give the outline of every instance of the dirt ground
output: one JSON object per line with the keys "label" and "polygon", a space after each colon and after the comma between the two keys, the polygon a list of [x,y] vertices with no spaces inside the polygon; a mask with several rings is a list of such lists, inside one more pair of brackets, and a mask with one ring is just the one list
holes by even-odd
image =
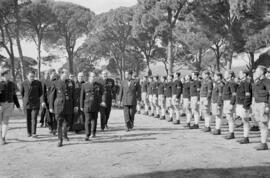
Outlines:
{"label": "dirt ground", "polygon": [[[270,151],[257,152],[254,148],[259,142],[259,133],[255,132],[251,132],[251,144],[245,145],[241,145],[235,140],[226,141],[223,137],[227,131],[227,127],[224,123],[222,136],[214,136],[208,133],[204,133],[199,130],[188,130],[184,128],[184,124],[174,126],[170,123],[140,115],[136,116],[135,130],[131,132],[125,132],[123,114],[121,110],[113,110],[111,116],[109,125],[110,129],[104,133],[98,132],[97,138],[89,142],[84,142],[84,134],[69,134],[70,142],[64,142],[64,146],[60,148],[57,147],[57,138],[50,135],[47,128],[38,128],[38,138],[36,139],[27,137],[25,120],[21,113],[16,112],[10,123],[10,129],[7,138],[8,144],[4,146],[0,146],[0,178],[62,178],[119,177],[135,178],[140,177],[160,177],[164,178],[175,177],[203,177],[207,178],[218,177],[270,177]],[[236,135],[239,139],[242,135],[242,129],[238,129]]]}

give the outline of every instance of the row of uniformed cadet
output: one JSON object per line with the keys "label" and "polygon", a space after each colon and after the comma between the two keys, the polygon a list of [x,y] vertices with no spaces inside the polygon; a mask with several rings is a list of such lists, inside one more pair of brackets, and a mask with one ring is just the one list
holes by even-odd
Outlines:
{"label": "row of uniformed cadet", "polygon": [[[142,101],[139,105],[138,110],[139,114],[143,106],[145,114],[163,120],[165,119],[166,112],[168,112],[167,121],[173,121],[174,124],[180,124],[180,117],[184,112],[186,115],[186,127],[192,129],[199,129],[199,121],[201,117],[204,121],[204,126],[202,130],[205,132],[210,132],[214,135],[221,135],[221,127],[224,116],[228,122],[229,132],[225,137],[227,139],[235,139],[235,120],[236,116],[241,118],[243,123],[243,138],[238,141],[242,144],[249,144],[250,119],[252,118],[255,124],[259,122],[261,134],[261,142],[256,150],[264,150],[268,149],[267,142],[269,115],[270,93],[270,80],[266,78],[267,69],[262,66],[258,66],[253,76],[254,82],[250,79],[248,71],[240,70],[238,77],[238,81],[236,82],[236,77],[234,72],[225,70],[224,75],[221,73],[216,73],[212,76],[209,71],[202,72],[201,79],[199,77],[199,72],[195,72],[180,79],[180,72],[173,75],[158,77],[159,76],[151,77],[144,76],[141,82],[142,97]],[[215,126],[212,130],[211,125],[213,118],[215,122]],[[191,123],[194,117],[194,124]]]}

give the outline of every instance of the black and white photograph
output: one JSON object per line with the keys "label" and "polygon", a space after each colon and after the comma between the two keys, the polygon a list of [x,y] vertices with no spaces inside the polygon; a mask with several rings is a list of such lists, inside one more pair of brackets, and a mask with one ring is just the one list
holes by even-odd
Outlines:
{"label": "black and white photograph", "polygon": [[270,9],[270,0],[0,0],[0,178],[270,178]]}

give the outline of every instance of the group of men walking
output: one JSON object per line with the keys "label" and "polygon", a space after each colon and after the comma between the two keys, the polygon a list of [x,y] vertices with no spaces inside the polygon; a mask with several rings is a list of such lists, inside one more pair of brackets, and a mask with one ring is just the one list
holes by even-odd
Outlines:
{"label": "group of men walking", "polygon": [[[114,96],[114,79],[108,78],[108,74],[106,71],[102,72],[102,77],[98,78],[95,72],[90,72],[89,75],[88,80],[85,80],[84,72],[79,73],[76,81],[75,82],[66,69],[57,74],[55,70],[45,71],[44,80],[40,81],[35,79],[35,72],[32,71],[28,73],[26,80],[21,83],[20,90],[23,103],[23,107],[27,122],[27,131],[28,137],[37,138],[37,119],[40,109],[41,111],[41,127],[48,126],[50,131],[53,135],[57,134],[59,139],[58,145],[60,148],[63,144],[63,140],[69,141],[68,135],[68,131],[74,131],[76,132],[85,129],[86,135],[85,140],[88,141],[90,136],[93,138],[96,137],[96,133],[98,114],[100,111],[101,125],[102,132],[106,128],[108,128],[108,121]],[[6,135],[8,128],[8,122],[13,110],[14,103],[20,109],[20,105],[16,93],[18,89],[15,83],[13,83],[11,79],[10,70],[6,69],[1,69],[0,96],[0,110],[1,138],[2,144],[6,144]]]}
{"label": "group of men walking", "polygon": [[[240,144],[249,144],[249,134],[250,130],[260,130],[261,136],[261,142],[256,149],[259,150],[268,150],[267,142],[268,134],[270,94],[270,81],[266,76],[268,72],[266,67],[262,66],[258,66],[251,79],[249,71],[240,70],[238,78],[233,71],[225,71],[224,74],[218,72],[213,74],[208,71],[204,71],[201,73],[195,71],[190,75],[182,77],[180,73],[176,73],[168,76],[156,76],[152,77],[144,76],[141,82],[141,88],[142,92],[141,96],[142,100],[137,107],[139,113],[171,122],[174,124],[180,124],[180,116],[186,115],[186,123],[185,127],[189,129],[199,129],[199,121],[203,119],[204,123],[202,131],[211,133],[214,135],[221,135],[221,129],[223,118],[227,119],[229,129],[229,133],[224,137],[227,139],[235,139],[235,119],[241,117],[243,124],[243,138],[239,140]],[[214,118],[215,124],[214,129],[210,126]],[[250,128],[251,121],[253,121],[254,127]]]}

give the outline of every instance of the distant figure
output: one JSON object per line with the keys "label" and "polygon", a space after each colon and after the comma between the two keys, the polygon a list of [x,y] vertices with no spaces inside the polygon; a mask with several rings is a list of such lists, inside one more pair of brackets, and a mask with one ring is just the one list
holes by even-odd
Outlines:
{"label": "distant figure", "polygon": [[140,87],[141,89],[139,82],[138,82],[132,78],[132,71],[129,71],[125,73],[126,78],[127,79],[123,81],[121,85],[120,96],[120,100],[122,103],[122,104],[124,107],[123,112],[124,110],[124,115],[126,126],[126,130],[127,132],[134,128],[134,119],[136,111],[137,101],[140,101],[141,99],[141,94]]}
{"label": "distant figure", "polygon": [[[36,72],[32,71],[28,73],[27,78],[21,85],[21,93],[23,100],[23,108],[24,108],[27,120],[27,129],[28,137],[31,137],[35,138],[37,137],[36,133],[37,121],[37,117],[39,112],[40,106],[40,98],[41,98],[43,94],[42,85],[40,81],[36,80],[35,79],[35,73]],[[42,101],[42,107],[46,107],[46,105],[44,101]]]}

